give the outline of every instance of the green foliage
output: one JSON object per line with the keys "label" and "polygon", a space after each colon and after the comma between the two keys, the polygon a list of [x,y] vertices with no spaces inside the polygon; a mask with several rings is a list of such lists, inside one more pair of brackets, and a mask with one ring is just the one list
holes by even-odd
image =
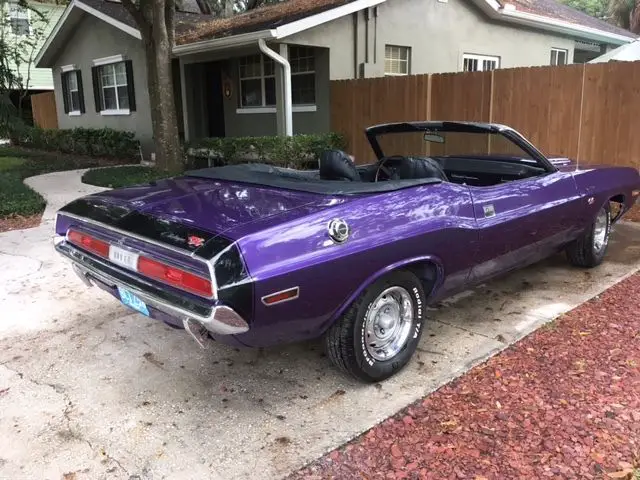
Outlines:
{"label": "green foliage", "polygon": [[609,0],[560,0],[565,4],[571,7],[581,11],[587,14],[600,19],[605,19],[607,15]]}
{"label": "green foliage", "polygon": [[343,149],[347,147],[344,137],[336,133],[328,133],[326,134],[303,134],[286,137],[281,136],[205,138],[188,145],[188,153],[191,158],[191,163],[199,163],[197,159],[212,159],[215,165],[256,162],[291,168],[316,168],[318,159],[321,152],[328,149]]}
{"label": "green foliage", "polygon": [[169,177],[170,174],[155,169],[150,167],[140,166],[123,166],[119,167],[109,167],[92,169],[87,171],[82,177],[82,182],[87,184],[110,188],[118,188],[147,183],[153,181]]}
{"label": "green foliage", "polygon": [[133,160],[139,155],[139,143],[132,132],[121,131],[108,128],[98,129],[79,128],[69,129],[44,129],[24,125],[18,128],[13,129],[11,136],[13,142],[18,145],[42,150],[95,157],[126,159]]}
{"label": "green foliage", "polygon": [[20,175],[14,172],[2,172],[0,175],[0,218],[15,215],[25,216],[34,215],[43,211],[45,206],[45,201],[39,194],[24,184]]}
{"label": "green foliage", "polygon": [[96,159],[76,157],[64,154],[30,151],[15,147],[0,147],[0,218],[18,215],[23,216],[35,215],[43,211],[45,206],[45,201],[40,195],[23,183],[24,179],[33,176],[56,171],[69,170],[99,166],[101,161]]}

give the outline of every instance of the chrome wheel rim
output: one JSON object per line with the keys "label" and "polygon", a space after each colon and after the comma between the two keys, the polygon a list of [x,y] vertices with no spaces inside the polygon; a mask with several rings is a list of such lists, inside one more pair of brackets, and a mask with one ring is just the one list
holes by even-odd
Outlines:
{"label": "chrome wheel rim", "polygon": [[375,359],[381,361],[389,360],[397,355],[405,345],[410,335],[414,317],[414,308],[409,292],[402,287],[394,286],[385,290],[372,302],[365,319],[365,344],[368,354]]}
{"label": "chrome wheel rim", "polygon": [[594,227],[593,242],[593,246],[594,250],[598,253],[602,251],[606,246],[608,242],[608,212],[603,208],[599,213],[596,219]]}

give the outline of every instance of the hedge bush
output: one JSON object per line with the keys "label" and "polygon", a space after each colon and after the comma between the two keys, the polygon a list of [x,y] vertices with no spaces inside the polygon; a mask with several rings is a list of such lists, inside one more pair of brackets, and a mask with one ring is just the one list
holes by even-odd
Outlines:
{"label": "hedge bush", "polygon": [[346,149],[346,141],[342,135],[335,133],[325,134],[301,134],[288,137],[281,136],[205,138],[187,145],[188,162],[190,168],[205,166],[209,160],[214,165],[221,165],[253,162],[264,163],[291,168],[317,168],[317,162],[321,152],[328,149]]}
{"label": "hedge bush", "polygon": [[48,151],[52,151],[70,154],[123,159],[136,159],[139,155],[139,143],[132,132],[121,131],[108,128],[96,129],[85,128],[63,129],[44,129],[24,125],[15,129],[11,136],[14,143],[21,146]]}
{"label": "hedge bush", "polygon": [[134,165],[136,166],[127,166],[107,167],[91,169],[84,173],[82,177],[82,182],[87,184],[110,188],[117,188],[148,183],[152,181],[167,178],[171,175],[166,172],[159,171],[151,167]]}

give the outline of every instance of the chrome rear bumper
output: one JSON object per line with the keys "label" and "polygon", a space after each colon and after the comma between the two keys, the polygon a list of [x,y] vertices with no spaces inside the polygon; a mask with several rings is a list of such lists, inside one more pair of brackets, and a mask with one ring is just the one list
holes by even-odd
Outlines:
{"label": "chrome rear bumper", "polygon": [[70,261],[74,271],[86,285],[92,286],[94,281],[98,281],[110,287],[115,288],[119,286],[127,289],[137,296],[147,304],[159,311],[181,320],[186,326],[193,321],[198,323],[211,333],[221,335],[231,335],[243,333],[249,331],[249,326],[243,318],[228,306],[220,304],[211,304],[204,299],[200,301],[190,299],[160,287],[135,275],[131,272],[88,254],[65,241],[63,237],[59,237],[54,240],[55,250]]}

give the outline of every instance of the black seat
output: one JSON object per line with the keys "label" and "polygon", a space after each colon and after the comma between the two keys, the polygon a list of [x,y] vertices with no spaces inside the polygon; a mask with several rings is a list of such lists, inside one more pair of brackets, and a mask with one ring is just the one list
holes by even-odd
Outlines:
{"label": "black seat", "polygon": [[446,182],[448,179],[440,164],[435,159],[428,157],[407,157],[398,167],[396,171],[399,177],[403,179],[414,179],[435,178]]}
{"label": "black seat", "polygon": [[319,176],[323,180],[362,181],[356,168],[355,164],[345,152],[340,150],[326,150],[320,155],[319,168]]}

